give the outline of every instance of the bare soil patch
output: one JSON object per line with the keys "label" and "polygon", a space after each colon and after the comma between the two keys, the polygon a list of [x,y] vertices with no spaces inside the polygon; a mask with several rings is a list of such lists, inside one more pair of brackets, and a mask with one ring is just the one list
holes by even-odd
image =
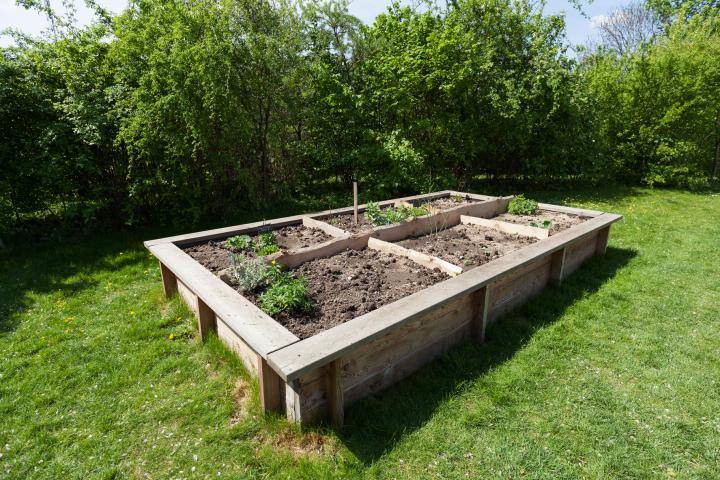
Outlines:
{"label": "bare soil patch", "polygon": [[430,211],[439,211],[446,210],[473,203],[477,203],[479,201],[468,197],[445,197],[426,202],[419,203],[418,206],[428,207]]}
{"label": "bare soil patch", "polygon": [[[294,270],[295,275],[303,277],[307,283],[307,292],[313,303],[313,309],[308,312],[280,314],[274,318],[294,334],[303,339],[364,314],[449,278],[448,275],[438,269],[432,270],[417,264],[407,259],[369,249],[357,250],[347,250],[331,257],[312,260],[301,265]],[[244,296],[257,304],[257,292],[251,293],[245,292]]]}
{"label": "bare soil patch", "polygon": [[[225,240],[213,240],[183,248],[185,252],[213,273],[217,273],[231,266],[230,253],[240,253],[225,244]],[[294,250],[314,245],[328,241],[333,238],[320,230],[299,225],[285,227],[275,230],[278,246],[283,250]],[[247,251],[246,255],[251,257],[255,255],[252,251]],[[257,240],[256,234],[252,239]]]}
{"label": "bare soil patch", "polygon": [[351,212],[350,214],[341,214],[322,219],[320,220],[353,234],[362,233],[368,233],[373,231],[374,227],[365,217],[363,213],[358,213],[358,223],[354,224],[354,216]]}
{"label": "bare soil patch", "polygon": [[551,224],[549,231],[549,236],[572,227],[585,221],[587,218],[579,216],[545,210],[539,210],[537,214],[533,215],[517,215],[504,213],[493,218],[493,220],[498,220],[518,224],[533,226],[537,226],[543,228],[543,222],[550,220]]}
{"label": "bare soil patch", "polygon": [[533,238],[508,234],[476,225],[467,225],[462,224],[434,233],[407,239],[397,242],[401,246],[435,256],[468,270],[484,264],[539,240]]}

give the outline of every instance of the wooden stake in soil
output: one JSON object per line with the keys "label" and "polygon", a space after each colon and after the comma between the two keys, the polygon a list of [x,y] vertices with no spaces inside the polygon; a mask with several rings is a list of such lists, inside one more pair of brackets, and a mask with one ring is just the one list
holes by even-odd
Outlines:
{"label": "wooden stake in soil", "polygon": [[358,194],[357,183],[355,180],[353,183],[353,190],[354,208],[353,213],[354,211],[354,224],[358,224]]}

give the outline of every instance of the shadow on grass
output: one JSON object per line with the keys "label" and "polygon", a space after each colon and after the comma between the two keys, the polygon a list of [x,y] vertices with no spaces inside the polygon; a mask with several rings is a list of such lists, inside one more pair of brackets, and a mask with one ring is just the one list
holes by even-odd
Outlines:
{"label": "shadow on grass", "polygon": [[560,288],[550,287],[519,309],[504,316],[488,328],[486,343],[479,347],[467,342],[453,349],[445,355],[384,392],[368,398],[350,407],[346,415],[346,427],[340,436],[347,447],[365,464],[371,464],[389,450],[406,435],[419,428],[429,419],[446,398],[460,391],[465,383],[478,378],[488,371],[512,358],[528,341],[537,330],[554,322],[561,317],[567,308],[583,296],[596,291],[638,254],[633,250],[619,249],[610,247],[604,257],[591,259],[565,281]]}

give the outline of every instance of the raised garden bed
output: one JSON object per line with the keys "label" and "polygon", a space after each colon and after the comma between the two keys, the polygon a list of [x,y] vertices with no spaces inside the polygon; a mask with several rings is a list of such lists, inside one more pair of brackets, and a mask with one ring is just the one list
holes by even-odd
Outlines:
{"label": "raised garden bed", "polygon": [[[201,336],[213,329],[258,377],[264,410],[284,411],[290,420],[304,423],[328,414],[336,425],[342,423],[345,406],[393,384],[467,337],[482,343],[486,326],[539,292],[550,282],[558,283],[591,256],[605,251],[611,224],[622,217],[613,214],[541,204],[540,222],[550,216],[556,221],[557,229],[533,226],[539,220],[506,215],[510,197],[501,198],[447,191],[379,202],[377,208],[429,205],[428,213],[393,224],[353,229],[351,208],[285,218],[144,242],[160,262],[166,295],[179,292],[198,317]],[[239,235],[255,236],[270,229],[274,231],[281,251],[254,260],[284,267],[288,277],[304,279],[310,304],[299,311],[283,311],[271,317],[261,309],[264,285],[248,291],[223,274],[232,263],[224,240]],[[279,241],[287,232],[294,243]]]}

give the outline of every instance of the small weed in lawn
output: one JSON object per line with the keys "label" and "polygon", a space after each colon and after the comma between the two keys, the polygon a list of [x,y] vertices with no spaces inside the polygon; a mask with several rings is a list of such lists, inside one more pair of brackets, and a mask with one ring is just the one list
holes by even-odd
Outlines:
{"label": "small weed in lawn", "polygon": [[225,242],[227,246],[239,251],[245,251],[249,250],[253,248],[253,243],[251,237],[248,235],[239,235],[228,238]]}
{"label": "small weed in lawn", "polygon": [[513,198],[510,203],[508,207],[508,213],[518,215],[531,215],[535,214],[538,210],[538,202],[530,199],[525,198],[524,194],[520,194]]}
{"label": "small weed in lawn", "polygon": [[307,311],[313,306],[308,296],[304,279],[294,278],[288,275],[275,282],[260,295],[259,299],[262,309],[269,315],[276,315],[283,312],[288,312]]}

